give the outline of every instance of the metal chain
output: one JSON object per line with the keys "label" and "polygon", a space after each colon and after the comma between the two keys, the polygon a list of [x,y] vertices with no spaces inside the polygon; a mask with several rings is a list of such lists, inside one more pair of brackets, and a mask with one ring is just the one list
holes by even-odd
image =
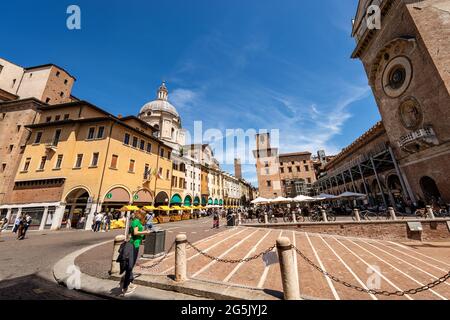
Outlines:
{"label": "metal chain", "polygon": [[140,265],[139,267],[142,269],[152,269],[154,268],[164,261],[167,257],[170,252],[171,252],[175,245],[175,243],[174,241],[169,249],[162,258],[153,264],[149,266]]}
{"label": "metal chain", "polygon": [[248,262],[255,260],[268,253],[274,250],[276,246],[277,245],[274,245],[259,253],[251,257],[250,257],[243,259],[224,259],[212,256],[205,252],[204,252],[188,241],[187,244],[200,254],[210,259],[218,262],[234,264]]}
{"label": "metal chain", "polygon": [[403,291],[387,292],[389,291],[382,291],[371,289],[367,289],[351,284],[336,277],[332,275],[318,266],[302,253],[299,249],[292,245],[290,246],[309,264],[314,268],[332,280],[345,286],[346,287],[354,289],[360,292],[362,292],[376,295],[393,296],[402,296],[410,294],[413,295],[424,291],[429,290],[447,281],[450,277],[450,271],[445,275],[434,281],[418,288],[411,289]]}

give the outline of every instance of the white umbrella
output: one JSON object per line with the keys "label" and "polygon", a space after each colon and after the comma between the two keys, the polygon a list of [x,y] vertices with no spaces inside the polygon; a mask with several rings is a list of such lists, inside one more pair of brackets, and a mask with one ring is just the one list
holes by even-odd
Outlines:
{"label": "white umbrella", "polygon": [[259,197],[257,198],[252,201],[251,200],[251,204],[260,204],[269,203],[269,200],[265,198],[261,197]]}
{"label": "white umbrella", "polygon": [[314,198],[322,200],[332,199],[336,199],[338,197],[330,194],[325,194],[323,193]]}
{"label": "white umbrella", "polygon": [[365,194],[349,192],[345,192],[343,193],[337,197],[341,198],[359,198],[366,197],[366,195]]}
{"label": "white umbrella", "polygon": [[307,196],[301,195],[296,196],[293,200],[296,202],[306,202],[315,200],[314,198]]}
{"label": "white umbrella", "polygon": [[290,199],[279,196],[280,197],[278,197],[274,199],[269,200],[271,204],[272,203],[283,203],[290,202],[293,200],[291,199]]}

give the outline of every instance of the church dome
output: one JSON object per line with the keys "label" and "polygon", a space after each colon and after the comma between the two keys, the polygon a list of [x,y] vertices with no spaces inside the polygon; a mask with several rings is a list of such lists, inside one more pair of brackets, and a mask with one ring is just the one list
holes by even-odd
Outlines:
{"label": "church dome", "polygon": [[147,103],[142,107],[140,111],[140,115],[144,116],[148,116],[153,114],[153,112],[167,112],[177,117],[180,117],[176,109],[168,100],[168,91],[164,81],[157,91],[157,99],[153,101]]}

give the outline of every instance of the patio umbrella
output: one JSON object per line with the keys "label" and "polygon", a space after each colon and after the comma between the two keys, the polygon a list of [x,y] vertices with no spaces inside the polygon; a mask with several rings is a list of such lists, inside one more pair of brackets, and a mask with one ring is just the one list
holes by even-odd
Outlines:
{"label": "patio umbrella", "polygon": [[257,198],[252,201],[251,200],[251,204],[264,204],[269,202],[269,200],[265,198],[261,197],[259,197]]}
{"label": "patio umbrella", "polygon": [[340,198],[359,198],[366,197],[366,195],[365,194],[349,192],[345,192],[341,194],[337,197]]}
{"label": "patio umbrella", "polygon": [[307,202],[315,200],[314,198],[308,196],[300,195],[299,195],[294,198],[293,197],[293,201],[298,202]]}
{"label": "patio umbrella", "polygon": [[324,200],[332,199],[336,199],[338,197],[330,194],[325,194],[323,193],[314,198]]}
{"label": "patio umbrella", "polygon": [[269,200],[270,203],[285,203],[290,202],[293,200],[291,199],[290,199],[279,196],[280,197],[278,197],[274,199]]}
{"label": "patio umbrella", "polygon": [[136,211],[140,210],[140,208],[136,206],[129,205],[127,206],[122,207],[119,211],[123,212],[132,211]]}

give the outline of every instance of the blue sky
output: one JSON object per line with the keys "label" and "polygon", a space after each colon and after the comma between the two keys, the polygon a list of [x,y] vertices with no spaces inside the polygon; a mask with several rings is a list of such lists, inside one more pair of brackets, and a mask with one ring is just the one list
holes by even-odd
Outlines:
{"label": "blue sky", "polygon": [[[2,4],[2,18],[0,22],[1,47],[0,56],[24,66],[53,63],[63,66],[77,78],[73,94],[115,114],[137,114],[142,104],[154,99],[156,89],[163,79],[167,81],[170,92],[169,98],[181,115],[184,128],[192,130],[194,121],[203,120],[203,128],[232,129],[280,129],[280,151],[285,152],[325,149],[328,154],[336,153],[366,131],[380,118],[361,63],[349,58],[355,44],[351,36],[351,22],[356,10],[357,0],[326,0],[312,1],[290,0],[244,0],[84,1],[10,1]],[[67,30],[66,25],[66,9],[71,3],[81,7],[81,30]],[[244,165],[244,176],[256,185],[256,175],[254,164]],[[232,172],[232,166],[225,164],[223,168]]]}

